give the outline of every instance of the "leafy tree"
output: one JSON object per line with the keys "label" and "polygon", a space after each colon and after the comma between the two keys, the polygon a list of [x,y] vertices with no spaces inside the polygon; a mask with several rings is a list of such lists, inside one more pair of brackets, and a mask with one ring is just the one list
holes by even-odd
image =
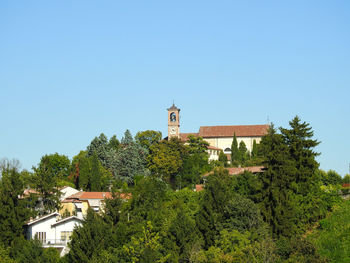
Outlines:
{"label": "leafy tree", "polygon": [[57,174],[53,173],[52,163],[51,162],[51,158],[47,158],[47,156],[44,156],[36,169],[36,167],[31,168],[35,171],[34,183],[35,187],[39,194],[39,198],[38,209],[40,214],[50,213],[54,211],[59,209],[60,205],[60,197],[61,193],[58,188],[58,184],[59,180]]}
{"label": "leafy tree", "polygon": [[340,185],[342,182],[342,178],[337,172],[333,170],[329,170],[327,173],[323,171],[320,172],[321,178],[320,176],[321,183],[327,186],[328,185]]}
{"label": "leafy tree", "polygon": [[24,227],[25,223],[33,213],[27,208],[28,201],[20,197],[23,195],[24,185],[21,177],[16,168],[11,167],[8,165],[4,166],[6,167],[2,167],[2,177],[0,181],[0,223],[0,245],[9,246],[14,239],[23,235]]}
{"label": "leafy tree", "polygon": [[231,162],[232,164],[236,163],[240,161],[240,155],[238,147],[238,144],[235,132],[234,135],[231,147]]}
{"label": "leafy tree", "polygon": [[200,236],[198,230],[197,230],[195,221],[188,216],[184,210],[180,208],[175,219],[172,223],[168,231],[168,237],[172,242],[173,246],[172,247],[172,253],[176,252],[179,255],[178,262],[189,262],[191,252],[193,247],[201,243]]}
{"label": "leafy tree", "polygon": [[174,183],[176,175],[179,173],[182,168],[183,162],[183,157],[184,147],[179,140],[173,139],[169,141],[164,140],[157,144],[152,145],[150,149],[150,154],[148,157],[148,167],[152,174],[169,182]]}
{"label": "leafy tree", "polygon": [[41,159],[41,160],[39,164],[39,169],[46,167],[44,168],[55,177],[58,178],[63,179],[69,176],[69,168],[71,163],[68,157],[64,155],[61,155],[57,153],[54,154],[46,155],[44,155]]}
{"label": "leafy tree", "polygon": [[167,260],[170,256],[170,254],[164,256],[162,253],[163,248],[160,242],[160,238],[159,233],[154,232],[152,225],[149,220],[146,227],[143,227],[142,235],[138,237],[131,237],[131,242],[128,244],[123,246],[124,255],[126,255],[128,260],[127,262],[156,262],[160,263],[163,262],[167,262]]}
{"label": "leafy tree", "polygon": [[227,167],[228,165],[228,161],[227,157],[222,150],[221,152],[220,150],[218,161],[221,162],[224,167]]}
{"label": "leafy tree", "polygon": [[147,131],[138,132],[135,137],[136,142],[138,142],[141,146],[149,151],[151,146],[157,143],[162,140],[162,134],[160,131],[146,130]]}
{"label": "leafy tree", "polygon": [[209,145],[210,144],[201,137],[192,135],[189,135],[188,137],[188,141],[187,141],[189,149],[188,152],[190,154],[199,154],[206,153],[207,149],[207,148]]}

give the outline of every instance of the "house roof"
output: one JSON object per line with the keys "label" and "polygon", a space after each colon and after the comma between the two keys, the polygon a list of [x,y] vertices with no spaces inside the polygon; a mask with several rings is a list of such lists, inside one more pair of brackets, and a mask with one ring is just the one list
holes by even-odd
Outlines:
{"label": "house roof", "polygon": [[[95,199],[99,199],[112,198],[112,193],[108,192],[89,192],[81,191],[66,198],[66,200],[69,199],[77,199],[82,200]],[[125,199],[130,199],[131,197],[132,196],[128,193],[116,193],[117,196],[118,194],[120,198]]]}
{"label": "house roof", "polygon": [[223,149],[212,146],[209,145],[208,147],[207,145],[207,149],[216,150],[223,151],[221,150]]}
{"label": "house roof", "polygon": [[32,225],[36,223],[51,217],[55,216],[59,216],[60,214],[57,212],[55,212],[50,214],[37,218],[36,218],[28,222],[27,225]]}
{"label": "house roof", "polygon": [[81,219],[76,216],[72,216],[65,218],[56,222],[57,223],[52,224],[51,226],[59,225],[60,224],[68,221],[75,220],[82,221],[82,219]]}
{"label": "house roof", "polygon": [[201,126],[199,130],[199,136],[204,138],[217,137],[233,137],[234,133],[238,137],[245,137],[264,136],[268,131],[269,125],[265,124],[267,125],[245,125],[223,126]]}
{"label": "house roof", "polygon": [[[252,166],[248,167],[235,167],[223,168],[229,171],[229,175],[236,175],[244,173],[246,171],[253,173],[260,173],[264,171],[265,167],[263,166]],[[213,172],[209,172],[209,173],[202,175],[205,176],[210,176],[208,175],[213,174]]]}
{"label": "house roof", "polygon": [[192,135],[197,136],[198,136],[198,133],[180,133],[180,140],[183,141],[187,141],[188,140],[188,136]]}
{"label": "house roof", "polygon": [[202,184],[197,184],[195,187],[196,192],[198,192],[204,190],[204,185]]}

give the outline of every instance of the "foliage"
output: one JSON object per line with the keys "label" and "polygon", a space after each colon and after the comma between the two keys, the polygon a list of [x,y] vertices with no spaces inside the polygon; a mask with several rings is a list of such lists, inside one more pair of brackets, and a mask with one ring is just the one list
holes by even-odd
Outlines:
{"label": "foliage", "polygon": [[231,163],[233,164],[240,161],[240,153],[238,148],[238,144],[236,134],[234,133],[233,139],[231,147]]}
{"label": "foliage", "polygon": [[175,139],[172,139],[169,141],[164,140],[157,144],[152,145],[150,148],[150,154],[148,157],[148,167],[153,175],[165,180],[168,182],[172,182],[174,183],[176,175],[179,173],[183,163],[183,154],[185,150],[184,146],[182,145],[180,141]]}
{"label": "foliage", "polygon": [[88,156],[85,152],[81,152],[80,154],[73,158],[73,162],[72,162],[75,166],[75,175],[74,173],[76,188],[81,189],[85,191],[99,191],[106,190],[109,184],[111,178],[111,174],[104,168],[98,159],[97,155],[93,154],[92,156]]}
{"label": "foliage", "polygon": [[127,258],[127,262],[160,262],[158,263],[166,262],[170,255],[171,254],[163,255],[162,252],[162,246],[159,239],[160,239],[159,234],[152,230],[152,225],[150,221],[148,221],[146,227],[143,227],[142,235],[138,237],[132,237],[129,244],[123,246],[123,251]]}
{"label": "foliage", "polygon": [[218,161],[221,162],[222,166],[227,167],[228,165],[228,161],[227,157],[222,150],[221,152],[220,150]]}
{"label": "foliage", "polygon": [[89,262],[95,254],[97,254],[104,249],[107,248],[111,237],[110,232],[110,227],[104,221],[102,217],[94,212],[89,208],[86,217],[81,226],[78,226],[73,232],[69,246],[70,250],[68,256],[69,262]]}
{"label": "foliage", "polygon": [[327,258],[332,262],[336,262],[343,263],[350,261],[350,201],[344,201],[337,206],[332,214],[328,217],[324,219],[319,222],[319,228],[311,234],[308,238],[317,248],[319,252],[319,254]]}
{"label": "foliage", "polygon": [[38,191],[39,195],[37,208],[40,214],[47,214],[59,209],[60,205],[60,197],[61,193],[58,188],[59,177],[52,171],[56,170],[52,168],[51,158],[47,158],[47,156],[44,156],[38,166],[39,167],[32,167],[35,173],[34,180],[34,184],[36,191]]}
{"label": "foliage", "polygon": [[20,197],[23,195],[24,187],[22,179],[16,168],[12,168],[8,166],[5,167],[2,167],[2,177],[0,181],[0,226],[0,245],[9,246],[14,239],[23,235],[24,231],[23,230],[26,220],[28,220],[32,213],[27,207],[28,203],[26,199]]}
{"label": "foliage", "polygon": [[322,184],[326,186],[331,185],[340,185],[343,181],[342,177],[335,171],[333,170],[329,170],[328,172],[322,171],[324,170],[319,170],[318,173],[318,175]]}
{"label": "foliage", "polygon": [[57,153],[53,154],[47,155],[45,155],[42,157],[38,166],[39,169],[45,169],[53,176],[57,178],[61,178],[62,179],[68,177],[69,173],[69,168],[71,163],[68,157],[64,155],[61,155]]}
{"label": "foliage", "polygon": [[160,131],[146,130],[147,131],[138,132],[135,137],[135,141],[141,145],[141,146],[149,151],[151,146],[157,143],[162,140],[162,134]]}
{"label": "foliage", "polygon": [[246,160],[248,160],[250,157],[249,153],[245,144],[244,141],[241,141],[239,145],[239,149],[238,147],[239,153],[239,162],[242,164],[244,164]]}
{"label": "foliage", "polygon": [[131,185],[134,181],[134,177],[138,175],[142,175],[146,174],[146,167],[147,149],[143,148],[140,144],[134,141],[129,130],[126,130],[125,134],[121,141],[119,149],[116,153],[114,161],[112,167],[113,172],[117,179],[121,179]]}
{"label": "foliage", "polygon": [[10,254],[12,258],[16,260],[16,262],[21,263],[58,263],[60,259],[58,251],[54,248],[50,248],[44,249],[41,245],[40,241],[35,239],[36,240],[26,240],[22,237],[23,238],[17,238],[13,243]]}

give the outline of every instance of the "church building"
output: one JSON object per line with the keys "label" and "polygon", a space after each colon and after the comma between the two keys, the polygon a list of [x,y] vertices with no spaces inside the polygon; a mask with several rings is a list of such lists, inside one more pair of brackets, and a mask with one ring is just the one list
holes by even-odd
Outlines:
{"label": "church building", "polygon": [[217,160],[218,158],[219,151],[223,150],[226,155],[231,155],[231,146],[233,139],[234,133],[237,139],[238,145],[242,140],[246,146],[248,151],[252,151],[254,139],[258,143],[260,142],[262,137],[267,134],[269,128],[269,124],[257,125],[238,125],[216,126],[200,126],[199,131],[192,133],[180,133],[180,109],[173,104],[170,108],[167,109],[168,113],[168,140],[174,137],[178,138],[182,141],[187,141],[189,135],[192,135],[201,137],[208,142],[210,146],[208,147],[209,157],[210,160]]}

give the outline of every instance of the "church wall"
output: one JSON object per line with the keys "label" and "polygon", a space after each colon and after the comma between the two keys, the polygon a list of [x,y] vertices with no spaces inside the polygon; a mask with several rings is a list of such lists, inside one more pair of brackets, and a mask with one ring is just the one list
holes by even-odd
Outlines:
{"label": "church wall", "polygon": [[[210,145],[224,150],[227,148],[231,148],[233,137],[219,137],[217,138],[204,138]],[[241,141],[245,141],[244,142],[249,152],[250,151],[251,153],[252,150],[254,138],[256,141],[256,143],[260,143],[261,139],[261,137],[237,137],[238,146]]]}

